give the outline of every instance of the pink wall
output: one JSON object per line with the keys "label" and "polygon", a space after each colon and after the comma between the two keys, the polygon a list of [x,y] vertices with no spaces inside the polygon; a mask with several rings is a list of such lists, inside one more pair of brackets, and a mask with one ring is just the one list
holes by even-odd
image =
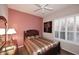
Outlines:
{"label": "pink wall", "polygon": [[4,22],[2,21],[0,21],[0,28],[4,28],[5,26]]}
{"label": "pink wall", "polygon": [[23,43],[23,34],[24,30],[34,29],[39,30],[41,36],[42,34],[42,27],[43,19],[39,17],[35,16],[25,13],[21,12],[11,9],[9,9],[9,16],[8,14],[9,18],[9,22],[8,20],[9,24],[8,22],[9,26],[10,27],[15,28],[16,32],[17,32],[15,36],[14,34],[14,38],[17,39],[19,45],[22,45]]}

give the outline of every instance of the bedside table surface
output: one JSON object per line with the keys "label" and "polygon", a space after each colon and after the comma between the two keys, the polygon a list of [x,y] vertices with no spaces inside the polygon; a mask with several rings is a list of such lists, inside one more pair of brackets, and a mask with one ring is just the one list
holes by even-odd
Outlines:
{"label": "bedside table surface", "polygon": [[14,55],[16,53],[17,47],[17,41],[15,40],[11,41],[13,42],[7,41],[6,40],[6,44],[0,49],[0,55],[5,55],[6,54],[5,50],[5,46],[6,48],[7,54],[10,55]]}
{"label": "bedside table surface", "polygon": [[6,51],[5,53],[5,49],[4,47],[0,53],[1,55],[5,55],[6,52],[8,55],[12,55],[15,54],[16,50],[16,46],[8,46],[7,48],[6,46]]}

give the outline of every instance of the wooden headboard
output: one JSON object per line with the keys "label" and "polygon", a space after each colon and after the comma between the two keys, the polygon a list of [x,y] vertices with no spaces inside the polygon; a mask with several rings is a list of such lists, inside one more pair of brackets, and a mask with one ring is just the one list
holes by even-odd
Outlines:
{"label": "wooden headboard", "polygon": [[34,36],[39,35],[39,31],[37,30],[26,30],[28,31],[24,31],[24,39],[25,41],[25,37],[32,36]]}

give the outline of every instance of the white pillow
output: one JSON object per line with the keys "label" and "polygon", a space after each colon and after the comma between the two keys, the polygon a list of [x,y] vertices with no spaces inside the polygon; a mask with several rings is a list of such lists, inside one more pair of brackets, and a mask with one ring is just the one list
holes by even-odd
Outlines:
{"label": "white pillow", "polygon": [[28,35],[27,39],[31,39],[30,35],[29,37]]}
{"label": "white pillow", "polygon": [[31,39],[35,39],[35,36],[31,36]]}
{"label": "white pillow", "polygon": [[36,35],[35,38],[40,38],[40,36],[38,35]]}

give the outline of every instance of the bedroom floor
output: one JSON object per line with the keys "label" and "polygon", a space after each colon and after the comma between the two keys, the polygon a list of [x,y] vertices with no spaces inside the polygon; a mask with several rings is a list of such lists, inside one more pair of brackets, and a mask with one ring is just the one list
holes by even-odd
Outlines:
{"label": "bedroom floor", "polygon": [[[24,47],[22,47],[18,49],[18,51],[17,55],[27,55],[27,53]],[[73,54],[61,49],[61,53],[58,55],[73,55]]]}

